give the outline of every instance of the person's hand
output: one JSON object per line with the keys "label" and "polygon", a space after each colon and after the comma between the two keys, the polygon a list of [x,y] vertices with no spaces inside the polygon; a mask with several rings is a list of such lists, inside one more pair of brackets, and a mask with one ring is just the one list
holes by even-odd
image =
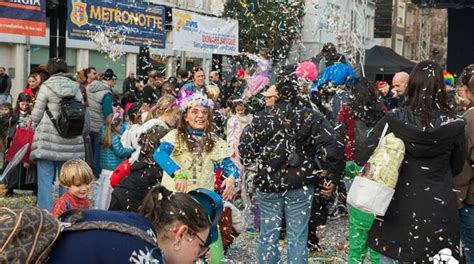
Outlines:
{"label": "person's hand", "polygon": [[398,91],[394,90],[392,90],[392,98],[398,98],[399,96]]}
{"label": "person's hand", "polygon": [[326,197],[327,198],[331,197],[332,193],[335,189],[335,184],[334,184],[331,182],[330,181],[328,182],[325,181],[322,186],[322,192],[321,190],[322,195]]}
{"label": "person's hand", "polygon": [[205,259],[207,263],[210,263],[211,259],[211,253],[209,249],[204,256],[205,256]]}
{"label": "person's hand", "polygon": [[23,163],[24,168],[27,168],[27,170],[30,166],[30,164],[28,163]]}
{"label": "person's hand", "polygon": [[175,182],[175,188],[177,192],[186,192],[187,190],[187,181],[189,180],[183,179],[176,179]]}
{"label": "person's hand", "polygon": [[178,170],[174,173],[175,183],[175,188],[177,192],[186,192],[187,190],[187,188],[188,176],[180,170]]}
{"label": "person's hand", "polygon": [[227,177],[229,178],[225,179],[222,185],[224,187],[225,187],[224,191],[222,195],[223,200],[228,200],[232,199],[235,194],[235,178],[233,177]]}

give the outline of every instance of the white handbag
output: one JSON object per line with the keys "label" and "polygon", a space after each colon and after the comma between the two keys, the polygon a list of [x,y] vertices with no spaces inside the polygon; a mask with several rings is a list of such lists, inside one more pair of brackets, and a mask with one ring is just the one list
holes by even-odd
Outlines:
{"label": "white handbag", "polygon": [[369,213],[381,216],[385,215],[395,191],[395,189],[390,188],[383,185],[372,180],[360,176],[356,176],[352,184],[347,197],[347,203],[356,208],[367,213]]}
{"label": "white handbag", "polygon": [[403,161],[405,151],[405,147],[402,140],[397,138],[391,133],[385,137],[388,128],[388,124],[386,124],[377,148],[372,155],[366,165],[362,170],[366,167],[365,177],[361,176],[356,176],[348,193],[347,199],[347,203],[360,210],[369,213],[381,216],[385,215],[394,193],[399,174],[399,169]]}

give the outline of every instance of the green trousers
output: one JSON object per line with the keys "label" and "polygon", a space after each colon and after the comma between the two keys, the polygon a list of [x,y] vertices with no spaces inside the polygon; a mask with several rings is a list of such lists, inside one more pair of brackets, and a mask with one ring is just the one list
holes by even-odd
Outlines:
{"label": "green trousers", "polygon": [[213,243],[210,244],[210,248],[211,258],[209,262],[209,264],[219,264],[224,263],[224,257],[225,259],[223,245],[221,235],[219,230],[218,235],[218,240]]}
{"label": "green trousers", "polygon": [[[363,263],[368,249],[367,240],[368,234],[370,230],[375,217],[373,214],[366,213],[356,208],[352,207],[350,211],[349,224],[349,263]],[[371,263],[375,264],[379,263],[381,254],[371,249],[369,249],[370,255]]]}

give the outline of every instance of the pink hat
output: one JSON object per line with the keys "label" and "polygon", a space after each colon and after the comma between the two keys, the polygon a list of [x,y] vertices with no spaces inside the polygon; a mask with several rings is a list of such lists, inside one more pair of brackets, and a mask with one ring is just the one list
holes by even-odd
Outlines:
{"label": "pink hat", "polygon": [[304,78],[310,81],[314,81],[318,76],[318,71],[316,66],[313,62],[309,61],[304,61],[306,62],[299,63],[296,69],[295,73],[298,78]]}

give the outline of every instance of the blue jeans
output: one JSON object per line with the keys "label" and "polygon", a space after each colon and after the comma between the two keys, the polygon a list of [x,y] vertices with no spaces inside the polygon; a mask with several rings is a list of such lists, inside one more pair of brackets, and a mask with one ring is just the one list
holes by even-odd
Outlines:
{"label": "blue jeans", "polygon": [[[49,211],[51,210],[54,202],[53,193],[53,185],[56,175],[59,175],[60,170],[62,165],[65,161],[54,161],[39,159],[37,162],[38,186],[37,201],[37,206],[40,208],[45,209]],[[59,195],[62,195],[63,191],[63,188],[59,188]]]}
{"label": "blue jeans", "polygon": [[93,165],[92,167],[93,173],[97,179],[100,177],[101,170],[100,163],[100,133],[91,131],[89,135],[90,137],[92,150],[93,156]]}
{"label": "blue jeans", "polygon": [[286,230],[288,242],[288,263],[308,263],[307,254],[308,224],[310,220],[312,199],[314,191],[313,185],[276,193],[268,193],[257,191],[256,195],[260,210],[260,233],[258,253],[258,259],[259,263],[280,263],[279,242],[282,218],[285,214],[286,224]]}
{"label": "blue jeans", "polygon": [[461,240],[464,246],[464,250],[466,261],[466,263],[474,263],[474,205],[465,205],[459,210],[460,218],[460,230]]}

